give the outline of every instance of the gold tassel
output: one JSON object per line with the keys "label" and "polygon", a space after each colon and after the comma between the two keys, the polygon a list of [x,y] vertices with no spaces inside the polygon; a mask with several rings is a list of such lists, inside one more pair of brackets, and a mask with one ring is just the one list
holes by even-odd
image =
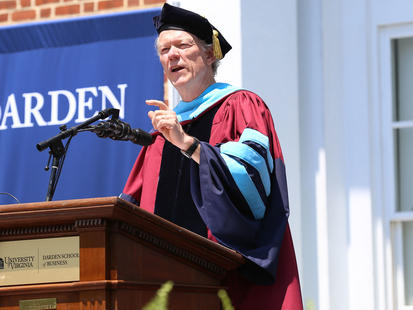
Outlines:
{"label": "gold tassel", "polygon": [[217,30],[213,30],[213,47],[214,55],[217,60],[221,60],[223,57],[219,41],[218,36],[219,34]]}

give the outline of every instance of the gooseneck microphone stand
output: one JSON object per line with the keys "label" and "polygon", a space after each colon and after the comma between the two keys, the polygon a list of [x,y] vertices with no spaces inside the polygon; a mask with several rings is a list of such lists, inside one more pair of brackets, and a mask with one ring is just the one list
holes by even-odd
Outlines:
{"label": "gooseneck microphone stand", "polygon": [[[48,163],[44,169],[48,172],[49,168],[50,159],[52,158],[52,167],[48,185],[48,189],[46,197],[46,201],[50,201],[52,200],[60,173],[58,175],[58,171],[61,171],[67,149],[63,145],[62,140],[58,140],[50,143],[50,154],[49,158]],[[60,129],[64,130],[64,126]],[[67,144],[69,145],[70,139]]]}
{"label": "gooseneck microphone stand", "polygon": [[[50,154],[47,166],[46,166],[45,170],[49,170],[49,164],[52,157],[52,166],[51,173],[49,181],[47,194],[46,197],[46,201],[52,201],[56,187],[68,148],[71,138],[77,134],[80,131],[85,128],[92,123],[98,120],[108,118],[106,117],[112,116],[117,119],[119,115],[119,109],[110,108],[99,112],[97,115],[82,123],[74,127],[68,129],[64,126],[60,127],[61,132],[55,136],[45,141],[38,143],[36,146],[39,151],[43,151],[47,148],[50,148],[49,154]],[[64,147],[62,141],[62,140],[68,138],[70,138]]]}

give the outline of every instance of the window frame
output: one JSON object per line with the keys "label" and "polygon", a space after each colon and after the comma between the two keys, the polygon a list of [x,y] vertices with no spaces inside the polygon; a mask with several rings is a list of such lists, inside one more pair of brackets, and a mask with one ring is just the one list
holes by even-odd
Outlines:
{"label": "window frame", "polygon": [[377,197],[381,203],[381,207],[383,243],[379,248],[383,248],[384,264],[384,269],[385,287],[387,299],[387,304],[394,309],[409,310],[413,310],[413,305],[405,305],[405,288],[403,252],[403,223],[408,222],[413,222],[413,211],[399,211],[397,203],[397,179],[394,132],[395,129],[408,128],[413,128],[413,121],[393,121],[393,108],[395,104],[394,79],[395,70],[394,65],[393,44],[394,40],[413,37],[413,23],[407,23],[405,24],[387,25],[379,28],[379,52],[379,108],[374,115],[379,116],[377,131],[379,131],[378,139],[380,154],[376,154],[379,158],[380,165],[381,187],[382,189]]}

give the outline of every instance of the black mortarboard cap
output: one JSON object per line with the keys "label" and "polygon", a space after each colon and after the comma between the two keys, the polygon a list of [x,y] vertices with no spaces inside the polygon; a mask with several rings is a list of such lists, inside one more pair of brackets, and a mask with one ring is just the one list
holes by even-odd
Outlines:
{"label": "black mortarboard cap", "polygon": [[191,11],[170,5],[165,2],[160,15],[153,18],[154,25],[158,33],[158,34],[165,30],[183,30],[192,34],[209,44],[213,44],[215,57],[218,59],[222,59],[228,51],[232,48],[219,31],[205,18]]}

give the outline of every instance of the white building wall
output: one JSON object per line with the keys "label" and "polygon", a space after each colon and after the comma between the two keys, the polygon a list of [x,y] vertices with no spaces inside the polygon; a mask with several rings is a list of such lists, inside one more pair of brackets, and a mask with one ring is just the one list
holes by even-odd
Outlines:
{"label": "white building wall", "polygon": [[367,49],[368,43],[367,29],[368,17],[365,1],[333,1],[323,0],[322,13],[324,91],[325,135],[327,162],[327,183],[329,274],[330,304],[324,309],[374,309],[373,286],[374,288],[373,267],[370,184],[369,119],[368,110],[369,102]]}

